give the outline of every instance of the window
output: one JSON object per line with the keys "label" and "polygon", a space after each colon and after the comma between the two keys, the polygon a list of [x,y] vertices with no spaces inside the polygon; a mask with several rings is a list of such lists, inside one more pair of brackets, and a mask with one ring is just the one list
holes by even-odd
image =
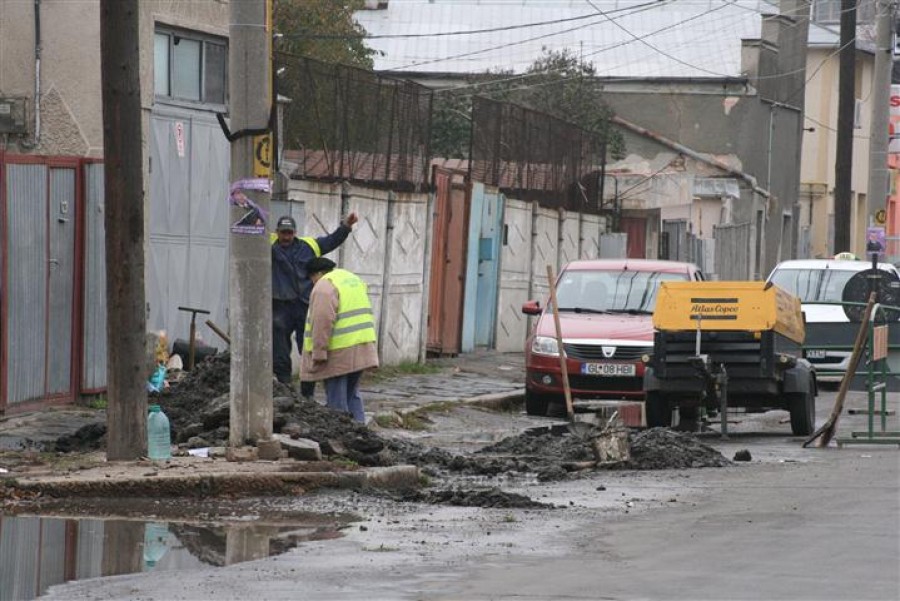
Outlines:
{"label": "window", "polygon": [[560,311],[627,313],[652,313],[655,305],[659,284],[663,281],[686,281],[689,277],[683,273],[666,273],[654,271],[608,271],[566,270],[557,285],[557,299]]}
{"label": "window", "polygon": [[225,40],[194,33],[186,33],[175,31],[157,30],[154,39],[154,89],[157,96],[208,104],[224,105],[226,100],[227,64],[227,46]]}
{"label": "window", "polygon": [[807,303],[818,302],[841,302],[844,287],[849,280],[858,271],[832,269],[805,268],[807,269],[776,269],[770,278],[771,282],[788,292],[800,298],[801,302]]}

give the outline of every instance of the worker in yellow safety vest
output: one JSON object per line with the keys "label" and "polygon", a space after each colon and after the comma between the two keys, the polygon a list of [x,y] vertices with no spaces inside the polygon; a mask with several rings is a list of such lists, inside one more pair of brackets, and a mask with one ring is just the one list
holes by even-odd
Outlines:
{"label": "worker in yellow safety vest", "polygon": [[320,256],[307,264],[307,271],[314,284],[305,329],[301,362],[301,380],[306,381],[324,381],[327,406],[335,410],[348,413],[358,422],[365,423],[363,403],[359,393],[360,378],[364,370],[379,366],[376,343],[376,326],[366,284],[359,276],[347,270],[336,268],[335,262]]}
{"label": "worker in yellow safety vest", "polygon": [[[290,385],[292,376],[291,353],[292,346],[291,335],[295,336],[298,350],[302,350],[302,338],[312,285],[307,273],[306,266],[309,261],[335,250],[346,240],[358,218],[356,212],[350,212],[333,233],[318,237],[296,237],[296,221],[290,216],[283,216],[278,219],[275,232],[270,236],[271,245],[273,337],[273,370],[278,381]],[[311,398],[314,391],[314,383],[301,381],[300,391],[304,397]]]}

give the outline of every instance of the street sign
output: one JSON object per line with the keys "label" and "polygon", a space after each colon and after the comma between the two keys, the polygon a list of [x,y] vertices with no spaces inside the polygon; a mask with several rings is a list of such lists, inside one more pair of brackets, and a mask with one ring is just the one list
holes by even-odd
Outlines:
{"label": "street sign", "polygon": [[272,137],[270,133],[253,137],[253,175],[257,178],[271,178],[272,154]]}
{"label": "street sign", "polygon": [[874,219],[876,224],[881,225],[885,225],[886,221],[887,214],[885,209],[879,209],[875,214]]}

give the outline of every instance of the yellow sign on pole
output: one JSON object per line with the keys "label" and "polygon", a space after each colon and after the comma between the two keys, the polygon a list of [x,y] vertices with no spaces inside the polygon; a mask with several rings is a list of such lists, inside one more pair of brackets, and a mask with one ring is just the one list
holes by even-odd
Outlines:
{"label": "yellow sign on pole", "polygon": [[272,137],[270,133],[253,137],[253,175],[257,178],[267,178],[271,179],[272,159]]}
{"label": "yellow sign on pole", "polygon": [[879,209],[875,214],[874,219],[877,225],[885,225],[886,221],[887,214],[885,209]]}

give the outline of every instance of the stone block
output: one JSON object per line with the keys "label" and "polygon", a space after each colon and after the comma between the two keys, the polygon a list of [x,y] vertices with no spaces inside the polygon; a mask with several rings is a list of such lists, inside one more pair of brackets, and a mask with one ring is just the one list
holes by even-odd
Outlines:
{"label": "stone block", "polygon": [[313,440],[299,438],[295,439],[288,436],[276,434],[274,438],[288,454],[291,459],[302,461],[320,461],[322,458],[322,453],[319,444]]}
{"label": "stone block", "polygon": [[226,460],[233,462],[243,462],[258,461],[258,451],[256,447],[248,447],[228,447],[226,450]]}
{"label": "stone block", "polygon": [[281,444],[278,440],[272,439],[267,440],[260,440],[256,442],[258,454],[260,460],[275,461],[279,460],[281,457]]}

